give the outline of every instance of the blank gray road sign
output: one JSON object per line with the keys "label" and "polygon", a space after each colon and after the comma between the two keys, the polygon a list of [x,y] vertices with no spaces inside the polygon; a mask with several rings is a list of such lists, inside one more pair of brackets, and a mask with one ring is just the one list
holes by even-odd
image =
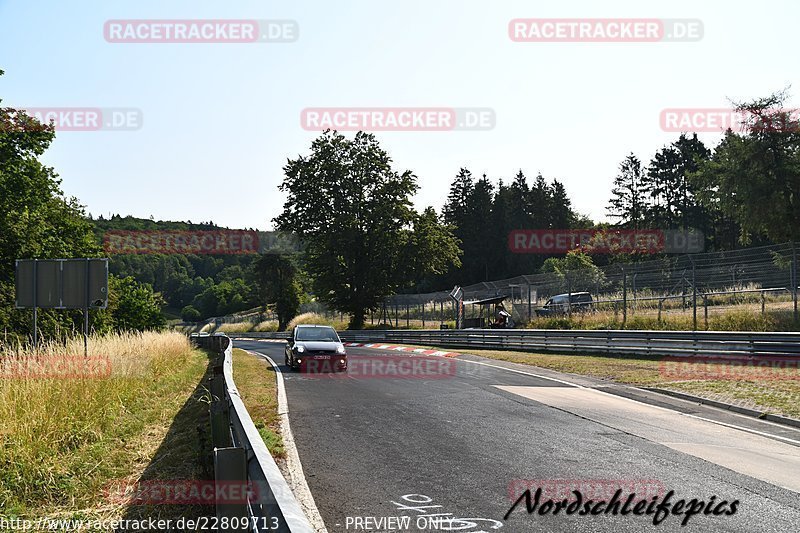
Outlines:
{"label": "blank gray road sign", "polygon": [[88,259],[18,260],[16,266],[16,308],[30,308],[35,307],[61,309],[106,308],[108,299],[108,258],[92,258]]}

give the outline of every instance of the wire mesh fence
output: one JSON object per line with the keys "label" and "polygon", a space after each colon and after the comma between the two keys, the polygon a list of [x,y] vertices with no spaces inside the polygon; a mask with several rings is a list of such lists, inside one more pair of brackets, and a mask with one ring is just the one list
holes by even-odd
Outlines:
{"label": "wire mesh fence", "polygon": [[[796,242],[736,250],[665,257],[633,263],[622,263],[570,271],[533,274],[463,286],[464,315],[477,327],[486,326],[491,319],[489,306],[479,301],[499,296],[506,296],[504,304],[517,324],[529,324],[542,317],[574,318],[576,313],[623,326],[634,317],[646,317],[658,323],[676,319],[691,329],[707,329],[732,313],[756,316],[781,315],[784,324],[793,324],[786,329],[796,329],[797,321],[798,271]],[[399,294],[388,298],[380,309],[368,317],[371,324],[387,324],[397,327],[428,327],[453,326],[457,309],[447,290],[424,294]],[[574,304],[575,293],[590,293],[591,303]],[[554,305],[554,300],[564,301],[564,305]]]}

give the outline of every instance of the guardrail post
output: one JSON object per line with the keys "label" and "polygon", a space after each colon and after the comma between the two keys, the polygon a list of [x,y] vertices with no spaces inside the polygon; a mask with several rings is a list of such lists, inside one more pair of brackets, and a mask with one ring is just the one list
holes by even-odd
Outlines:
{"label": "guardrail post", "polygon": [[212,443],[215,448],[223,448],[230,447],[232,443],[230,425],[230,412],[226,402],[213,402],[210,407],[210,415]]}
{"label": "guardrail post", "polygon": [[[244,531],[243,524],[249,524],[248,503],[248,485],[246,452],[243,448],[233,447],[219,448],[214,450],[216,497],[216,515],[219,522],[217,531],[221,533],[239,531]],[[228,527],[223,527],[224,523]]]}

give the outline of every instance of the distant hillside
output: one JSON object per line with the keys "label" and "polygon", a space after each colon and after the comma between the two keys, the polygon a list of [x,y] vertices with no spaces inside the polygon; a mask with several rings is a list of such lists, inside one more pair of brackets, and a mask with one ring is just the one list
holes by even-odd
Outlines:
{"label": "distant hillside", "polygon": [[[201,318],[227,314],[253,308],[259,304],[257,287],[251,271],[251,264],[259,256],[254,254],[240,255],[231,254],[222,256],[183,254],[140,254],[136,255],[110,255],[109,272],[120,277],[131,276],[140,282],[150,284],[164,299],[166,309],[175,314],[180,313],[187,317]],[[103,243],[103,233],[114,230],[167,231],[191,231],[228,229],[210,222],[193,223],[189,222],[159,221],[128,216],[114,215],[110,218],[90,218],[98,242]]]}
{"label": "distant hillside", "polygon": [[158,221],[151,219],[139,218],[131,216],[122,216],[114,214],[111,218],[105,218],[101,216],[97,218],[90,217],[91,221],[100,234],[106,231],[113,230],[203,230],[230,229],[218,225],[212,222],[203,222],[197,223],[177,221]]}

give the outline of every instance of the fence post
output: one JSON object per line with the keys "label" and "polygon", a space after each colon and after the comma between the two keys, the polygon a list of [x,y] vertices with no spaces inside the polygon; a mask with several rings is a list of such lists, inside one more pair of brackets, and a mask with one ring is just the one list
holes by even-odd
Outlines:
{"label": "fence post", "polygon": [[696,274],[696,270],[694,261],[692,258],[692,285],[693,293],[692,297],[693,309],[693,330],[696,331],[697,329],[697,297]]}
{"label": "fence post", "polygon": [[568,270],[566,274],[567,284],[568,306],[568,317],[570,320],[572,316],[571,305],[571,301],[572,287],[571,278]]}
{"label": "fence post", "polygon": [[425,327],[425,304],[424,301],[421,305],[422,315],[422,328],[424,331]]}
{"label": "fence post", "polygon": [[705,294],[703,296],[702,294],[704,309],[704,316],[705,330],[708,330],[708,299]]}
{"label": "fence post", "polygon": [[765,314],[765,294],[764,290],[762,290],[760,291],[761,299],[761,313],[763,317]]}
{"label": "fence post", "polygon": [[794,242],[792,242],[792,284],[793,306],[793,318],[796,326],[798,322],[798,279],[797,258],[796,247]]}
{"label": "fence post", "polygon": [[623,328],[626,324],[627,320],[627,274],[626,270],[622,267],[623,281]]}
{"label": "fence post", "polygon": [[406,316],[407,328],[411,327],[410,326],[410,310],[408,301],[406,301]]}
{"label": "fence post", "polygon": [[684,271],[681,278],[682,304],[682,312],[685,311],[686,307],[686,282],[685,269]]}
{"label": "fence post", "polygon": [[527,317],[528,322],[531,322],[532,312],[531,293],[531,289],[530,282],[528,282],[527,289],[528,310]]}

